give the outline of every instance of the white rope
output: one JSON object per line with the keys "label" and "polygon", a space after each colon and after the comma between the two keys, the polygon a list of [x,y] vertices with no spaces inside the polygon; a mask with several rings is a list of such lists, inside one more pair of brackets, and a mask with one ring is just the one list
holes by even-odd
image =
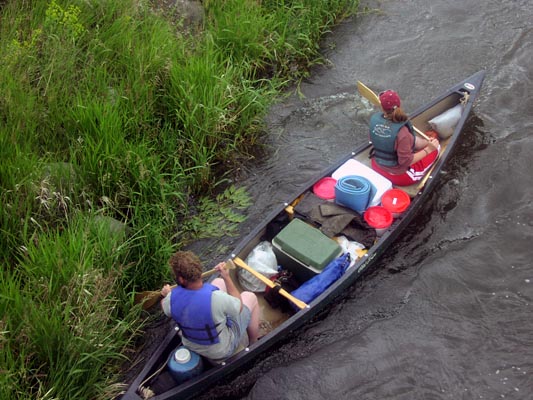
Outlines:
{"label": "white rope", "polygon": [[166,364],[167,363],[163,363],[163,365],[151,375],[142,382],[139,386],[139,391],[143,397],[143,399],[148,399],[155,396],[155,394],[150,388],[146,388],[143,386],[147,383],[160,373],[165,368]]}
{"label": "white rope", "polygon": [[462,95],[464,96],[460,99],[461,104],[464,106],[465,106],[469,99],[470,95],[470,94],[466,92]]}

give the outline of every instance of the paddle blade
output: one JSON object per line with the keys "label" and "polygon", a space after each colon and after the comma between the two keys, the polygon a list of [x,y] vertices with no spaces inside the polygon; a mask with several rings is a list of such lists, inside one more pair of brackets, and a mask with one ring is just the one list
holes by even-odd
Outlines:
{"label": "paddle blade", "polygon": [[134,301],[136,305],[137,304],[142,303],[142,306],[144,310],[150,309],[152,307],[162,298],[161,295],[160,291],[146,291],[144,292],[136,293],[134,297]]}
{"label": "paddle blade", "polygon": [[381,106],[378,95],[376,94],[369,88],[361,82],[357,80],[357,86],[359,93],[373,104],[377,106]]}

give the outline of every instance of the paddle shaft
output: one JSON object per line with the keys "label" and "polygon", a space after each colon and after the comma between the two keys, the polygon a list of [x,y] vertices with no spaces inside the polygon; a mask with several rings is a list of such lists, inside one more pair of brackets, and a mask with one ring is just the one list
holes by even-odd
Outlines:
{"label": "paddle shaft", "polygon": [[[204,279],[212,275],[217,272],[217,270],[213,268],[213,269],[207,271],[202,273],[201,278]],[[175,288],[177,285],[175,284],[170,286],[171,289]],[[160,292],[155,291],[152,293],[159,293],[160,295]]]}
{"label": "paddle shaft", "polygon": [[[277,285],[271,280],[249,266],[240,258],[237,257],[233,260],[228,260],[227,264],[234,264],[246,270],[271,288],[275,288]],[[144,301],[143,308],[147,309],[154,305],[161,297],[160,291],[149,291],[136,294],[136,302]],[[280,294],[292,302],[301,309],[308,308],[307,304],[293,296],[282,288],[278,290]],[[205,278],[217,272],[216,268],[203,273],[201,278]],[[175,288],[177,286],[172,284],[171,288]],[[231,267],[227,269],[232,269]]]}
{"label": "paddle shaft", "polygon": [[[236,256],[233,261],[236,265],[244,269],[249,272],[264,283],[271,288],[275,288],[280,285],[275,284],[272,280],[258,272],[246,264],[243,260]],[[308,306],[306,303],[298,299],[292,295],[282,288],[279,289],[279,294],[286,298],[297,306],[301,309],[307,308]]]}
{"label": "paddle shaft", "polygon": [[[358,91],[373,104],[381,107],[381,104],[378,95],[365,85],[362,82],[358,81],[357,83]],[[430,142],[430,138],[417,128],[413,125],[414,130],[422,137]]]}
{"label": "paddle shaft", "polygon": [[437,158],[428,172],[425,176],[420,182],[417,186],[417,192],[421,191],[425,185],[427,181],[431,176],[434,169],[439,160],[444,152],[444,150],[442,147]]}
{"label": "paddle shaft", "polygon": [[[140,292],[135,295],[135,303],[143,302],[143,309],[148,309],[157,303],[161,297],[161,291],[146,291],[144,292]],[[212,269],[201,274],[202,280],[212,275],[218,271],[216,269]],[[176,284],[171,286],[171,290],[177,286]]]}

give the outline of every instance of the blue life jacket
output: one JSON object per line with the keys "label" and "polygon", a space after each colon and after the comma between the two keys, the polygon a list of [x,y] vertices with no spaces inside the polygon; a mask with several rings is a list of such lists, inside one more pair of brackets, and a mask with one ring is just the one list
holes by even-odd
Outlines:
{"label": "blue life jacket", "polygon": [[183,336],[192,342],[202,345],[209,345],[219,343],[218,333],[216,328],[219,324],[214,323],[212,315],[211,302],[212,292],[219,289],[217,287],[208,283],[204,283],[201,289],[195,290],[188,289],[178,286],[171,291],[170,305],[171,315],[181,329]]}
{"label": "blue life jacket", "polygon": [[[395,123],[385,118],[382,113],[374,113],[370,120],[370,139],[374,147],[373,156],[378,164],[387,167],[394,167],[398,165],[398,158],[395,149],[395,145],[396,139],[400,130],[403,126],[407,126],[413,137],[415,137],[414,130],[411,123],[408,121]],[[413,144],[413,151],[414,149],[414,142]]]}

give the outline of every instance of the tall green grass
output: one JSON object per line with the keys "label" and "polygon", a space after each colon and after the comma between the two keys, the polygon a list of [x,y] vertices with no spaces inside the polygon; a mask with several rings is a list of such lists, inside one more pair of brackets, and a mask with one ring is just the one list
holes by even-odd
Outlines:
{"label": "tall green grass", "polygon": [[188,30],[168,17],[177,14],[153,9],[153,4],[144,0],[55,0],[5,1],[0,6],[0,249],[0,399],[81,399],[110,398],[119,391],[120,366],[142,328],[139,306],[132,302],[136,290],[155,289],[168,279],[167,259],[172,252],[198,238],[235,234],[250,200],[244,189],[227,186],[235,160],[241,161],[262,140],[264,116],[282,89],[306,76],[309,67],[320,62],[319,41],[329,28],[356,9],[357,0],[313,1],[204,0],[205,19],[201,30]]}
{"label": "tall green grass", "polygon": [[135,334],[134,316],[117,297],[117,291],[123,291],[117,284],[124,270],[129,246],[124,236],[111,232],[101,220],[81,215],[73,218],[65,231],[41,234],[38,241],[29,242],[15,270],[3,269],[1,277],[2,289],[2,300],[0,304],[2,319],[2,369],[9,372],[4,378],[0,390],[3,398],[90,398],[97,392],[104,393],[113,378],[112,360],[122,360],[126,342],[124,338]]}

